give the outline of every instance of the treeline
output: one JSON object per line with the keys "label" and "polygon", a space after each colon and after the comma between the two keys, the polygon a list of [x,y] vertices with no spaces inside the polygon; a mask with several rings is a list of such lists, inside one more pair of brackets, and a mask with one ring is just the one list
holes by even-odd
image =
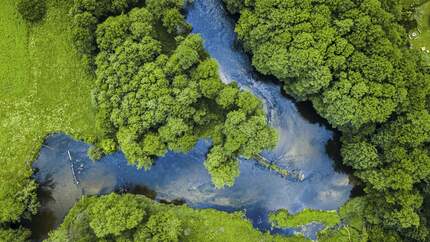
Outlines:
{"label": "treeline", "polygon": [[364,188],[366,207],[363,212],[370,239],[374,241],[426,241],[430,239],[429,213],[430,143],[430,82],[428,64],[424,60],[421,52],[410,47],[407,34],[409,29],[416,25],[413,15],[414,7],[424,1],[376,0],[337,0],[329,1],[307,0],[303,1],[293,0],[225,0],[228,9],[235,13],[240,13],[236,31],[245,48],[252,56],[253,65],[263,74],[274,76],[281,80],[287,93],[301,101],[310,100],[320,115],[327,119],[332,126],[342,131],[342,149],[343,163],[353,168],[354,174],[360,180],[357,185]]}
{"label": "treeline", "polygon": [[[98,158],[100,153],[110,153],[118,149],[123,151],[130,163],[135,164],[140,168],[150,169],[155,158],[162,156],[169,150],[180,152],[186,152],[193,148],[197,141],[202,138],[210,138],[213,143],[205,163],[216,187],[231,186],[239,173],[238,157],[251,158],[265,149],[273,148],[277,138],[274,129],[269,128],[260,100],[248,92],[240,90],[236,84],[225,85],[221,82],[216,61],[209,58],[203,47],[201,36],[189,34],[190,26],[186,23],[181,11],[185,3],[183,0],[149,0],[144,3],[132,0],[128,1],[76,1],[72,12],[75,18],[74,29],[74,41],[77,48],[89,65],[95,65],[96,80],[93,92],[94,102],[97,108],[96,122],[100,136],[96,148],[91,149],[91,154]],[[138,5],[142,7],[131,8]]]}
{"label": "treeline", "polygon": [[300,236],[284,237],[261,232],[253,228],[252,224],[244,218],[244,213],[228,213],[217,211],[212,209],[194,210],[186,206],[176,206],[157,203],[143,196],[110,194],[102,197],[83,197],[69,212],[61,226],[50,234],[46,242],[69,242],[79,241],[83,242],[106,241],[130,241],[140,242],[144,241],[165,242],[175,242],[179,241],[190,242],[216,242],[220,241],[227,242],[236,242],[240,240],[252,242],[268,241],[279,242],[304,242],[308,240]]}

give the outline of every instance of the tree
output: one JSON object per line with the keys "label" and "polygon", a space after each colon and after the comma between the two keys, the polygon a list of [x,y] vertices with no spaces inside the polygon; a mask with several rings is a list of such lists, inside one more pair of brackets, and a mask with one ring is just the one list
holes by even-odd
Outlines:
{"label": "tree", "polygon": [[[275,76],[282,82],[287,93],[299,100],[309,100],[318,112],[334,127],[342,131],[342,149],[343,163],[353,169],[353,173],[364,190],[363,222],[370,240],[405,241],[425,241],[429,239],[428,216],[424,215],[422,206],[425,195],[421,188],[428,180],[430,173],[429,149],[430,145],[429,125],[430,91],[430,74],[422,54],[410,47],[407,34],[414,24],[413,9],[420,1],[369,0],[299,1],[256,0],[250,1],[224,0],[231,11],[241,11],[236,27],[236,31],[245,48],[251,55],[253,64],[260,73]],[[233,128],[244,123],[244,114],[235,113],[230,118],[229,136],[225,143],[226,150],[238,150],[246,133]],[[341,240],[348,231],[344,227],[338,232],[329,230],[320,240]]]}
{"label": "tree", "polygon": [[[410,60],[402,57],[408,51],[399,50],[406,42],[398,40],[398,36],[405,36],[405,31],[397,22],[391,21],[392,15],[384,9],[378,0],[371,0],[360,3],[339,1],[324,2],[316,1],[300,1],[290,0],[282,2],[277,1],[258,0],[244,3],[236,29],[239,38],[243,41],[245,49],[252,53],[253,65],[264,74],[273,75],[285,83],[284,89],[291,95],[300,100],[310,99],[318,111],[335,127],[359,128],[368,123],[375,122],[384,122],[406,99],[406,89],[404,80],[407,76]],[[240,1],[227,1],[228,6],[233,2],[239,5]]]}
{"label": "tree", "polygon": [[18,3],[17,7],[18,11],[24,19],[30,23],[35,23],[41,21],[46,14],[46,5],[45,0],[20,0]]}
{"label": "tree", "polygon": [[89,208],[90,219],[89,224],[98,238],[102,238],[111,235],[121,235],[122,232],[135,228],[143,219],[145,215],[145,211],[138,202],[130,195],[121,196],[113,193],[99,199]]}
{"label": "tree", "polygon": [[37,195],[36,193],[37,185],[31,178],[32,169],[25,169],[20,165],[5,161],[4,166],[9,168],[0,170],[0,179],[3,183],[0,183],[0,223],[17,222],[23,217],[27,217],[36,214],[38,206]]}
{"label": "tree", "polygon": [[224,1],[229,12],[235,14],[239,13],[239,11],[243,8],[244,2],[244,0],[224,0]]}
{"label": "tree", "polygon": [[182,225],[181,227],[182,222],[174,213],[170,211],[162,212],[151,216],[145,226],[146,233],[148,234],[151,241],[158,242],[178,242],[183,230]]}
{"label": "tree", "polygon": [[361,142],[357,143],[349,143],[345,144],[342,148],[342,155],[344,164],[348,165],[358,170],[363,169],[369,169],[376,167],[380,164],[380,160],[378,156],[378,153],[376,148],[370,144],[366,142]]}
{"label": "tree", "polygon": [[239,165],[238,161],[229,156],[228,152],[224,151],[221,146],[214,146],[210,151],[204,164],[209,173],[211,174],[212,182],[217,188],[221,188],[225,186],[225,185],[229,186],[233,185],[236,177],[240,175]]}
{"label": "tree", "polygon": [[174,8],[170,9],[169,9],[164,12],[164,16],[162,18],[163,25],[167,30],[169,33],[174,34],[181,34],[189,32],[191,30],[191,26],[188,24],[186,22],[183,15],[182,15],[178,9]]}
{"label": "tree", "polygon": [[91,160],[96,161],[101,159],[103,155],[103,151],[99,148],[95,146],[90,146],[87,152],[88,156]]}
{"label": "tree", "polygon": [[23,242],[28,240],[30,236],[30,231],[29,231],[26,229],[20,228],[15,230],[11,229],[4,229],[0,227],[0,241],[17,242]]}

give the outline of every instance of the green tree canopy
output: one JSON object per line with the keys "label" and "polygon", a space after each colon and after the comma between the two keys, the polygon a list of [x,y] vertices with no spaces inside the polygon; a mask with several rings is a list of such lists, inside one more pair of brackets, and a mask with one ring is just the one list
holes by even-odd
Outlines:
{"label": "green tree canopy", "polygon": [[18,11],[25,20],[31,23],[35,23],[36,22],[41,21],[46,14],[46,4],[45,0],[19,0],[17,6]]}
{"label": "green tree canopy", "polygon": [[[406,32],[389,10],[385,9],[383,4],[377,0],[355,1],[338,1],[323,2],[314,0],[300,1],[255,0],[245,2],[236,30],[246,49],[252,53],[253,63],[258,70],[264,74],[273,75],[285,83],[284,87],[287,92],[300,100],[311,99],[317,109],[333,126],[359,128],[370,122],[383,122],[407,100],[407,82],[415,81],[416,75],[412,75],[415,58],[409,58],[409,50],[399,48],[406,46]],[[232,1],[227,1],[229,7]],[[234,1],[238,4],[242,1]]]}
{"label": "green tree canopy", "polygon": [[89,224],[98,238],[102,238],[111,235],[119,235],[123,232],[135,228],[142,221],[145,215],[145,211],[137,201],[133,197],[128,195],[122,196],[113,193],[97,200],[91,207],[89,211],[90,219]]}
{"label": "green tree canopy", "polygon": [[[243,91],[235,84],[226,85],[221,82],[216,61],[209,58],[203,47],[203,42],[201,36],[188,34],[189,28],[180,12],[185,2],[173,0],[162,1],[147,1],[145,7],[131,9],[127,14],[123,11],[137,2],[133,1],[112,2],[98,9],[99,3],[85,2],[75,3],[75,31],[90,34],[84,39],[75,39],[76,45],[95,50],[90,52],[81,52],[91,56],[96,68],[96,81],[93,93],[97,111],[96,120],[98,129],[101,136],[98,143],[99,149],[110,153],[116,148],[122,149],[130,163],[149,170],[156,158],[164,155],[168,150],[185,153],[192,149],[200,138],[210,138],[214,145],[205,164],[210,172],[217,187],[231,186],[239,174],[237,157],[251,158],[266,149],[274,147],[277,138],[274,129],[269,128],[261,101],[249,92]],[[166,44],[175,46],[166,52]],[[103,18],[113,14],[119,14],[115,16]]]}
{"label": "green tree canopy", "polygon": [[[403,238],[408,241],[427,241],[430,237],[428,216],[424,215],[426,193],[421,189],[430,179],[430,131],[430,78],[428,65],[420,52],[410,48],[407,33],[415,23],[413,16],[413,8],[424,1],[418,0],[338,0],[330,1],[308,0],[303,1],[293,0],[224,0],[231,11],[240,13],[236,31],[246,50],[251,53],[253,65],[263,74],[272,75],[281,80],[287,93],[300,100],[310,100],[318,112],[333,126],[342,131],[342,155],[344,164],[352,167],[359,186],[364,187],[365,225],[369,227],[367,233],[371,241],[397,241]],[[326,238],[337,236],[329,232]]]}

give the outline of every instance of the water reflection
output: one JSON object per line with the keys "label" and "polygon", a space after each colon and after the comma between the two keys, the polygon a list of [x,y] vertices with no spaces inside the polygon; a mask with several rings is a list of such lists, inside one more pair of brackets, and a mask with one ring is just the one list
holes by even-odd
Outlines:
{"label": "water reflection", "polygon": [[[42,209],[49,208],[54,215],[42,221],[57,226],[70,208],[83,194],[104,194],[114,191],[144,193],[157,200],[178,203],[184,202],[195,208],[214,208],[226,211],[244,211],[256,228],[277,233],[291,234],[294,230],[272,230],[267,219],[268,213],[281,208],[285,208],[294,213],[306,208],[331,210],[336,209],[348,199],[351,189],[348,178],[345,174],[337,173],[332,166],[333,162],[326,152],[326,143],[333,138],[332,132],[318,122],[312,120],[316,118],[311,114],[304,115],[302,108],[283,96],[279,86],[274,83],[260,80],[260,76],[254,72],[247,56],[235,45],[234,22],[227,14],[219,0],[196,0],[188,9],[187,19],[193,26],[193,31],[200,34],[205,40],[205,49],[220,63],[220,73],[223,81],[227,83],[236,80],[242,89],[250,90],[264,101],[270,123],[281,134],[276,150],[262,154],[267,158],[290,171],[299,170],[304,173],[304,180],[300,182],[292,178],[287,179],[257,165],[255,161],[247,160],[240,160],[240,175],[233,187],[219,190],[215,189],[211,183],[209,174],[204,167],[203,161],[211,144],[206,140],[200,140],[194,149],[186,154],[181,154],[170,152],[164,157],[158,159],[152,169],[146,172],[129,165],[121,152],[110,155],[94,163],[86,156],[87,144],[76,141],[65,135],[58,134],[48,137],[34,166],[40,170],[34,176],[39,183],[45,182],[49,173],[50,184],[54,185],[50,195],[53,198],[42,204]],[[300,230],[313,239],[321,226],[312,224]]]}

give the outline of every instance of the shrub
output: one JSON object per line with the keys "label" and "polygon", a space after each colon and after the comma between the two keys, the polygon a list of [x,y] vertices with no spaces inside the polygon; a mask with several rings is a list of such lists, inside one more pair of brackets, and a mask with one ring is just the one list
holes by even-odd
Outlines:
{"label": "shrub", "polygon": [[34,23],[39,21],[42,20],[46,13],[46,5],[45,0],[20,0],[17,6],[18,10],[18,11],[27,22],[29,22]]}
{"label": "shrub", "polygon": [[91,160],[96,161],[102,158],[103,154],[103,151],[99,148],[95,146],[91,146],[88,150],[87,153],[89,157]]}

